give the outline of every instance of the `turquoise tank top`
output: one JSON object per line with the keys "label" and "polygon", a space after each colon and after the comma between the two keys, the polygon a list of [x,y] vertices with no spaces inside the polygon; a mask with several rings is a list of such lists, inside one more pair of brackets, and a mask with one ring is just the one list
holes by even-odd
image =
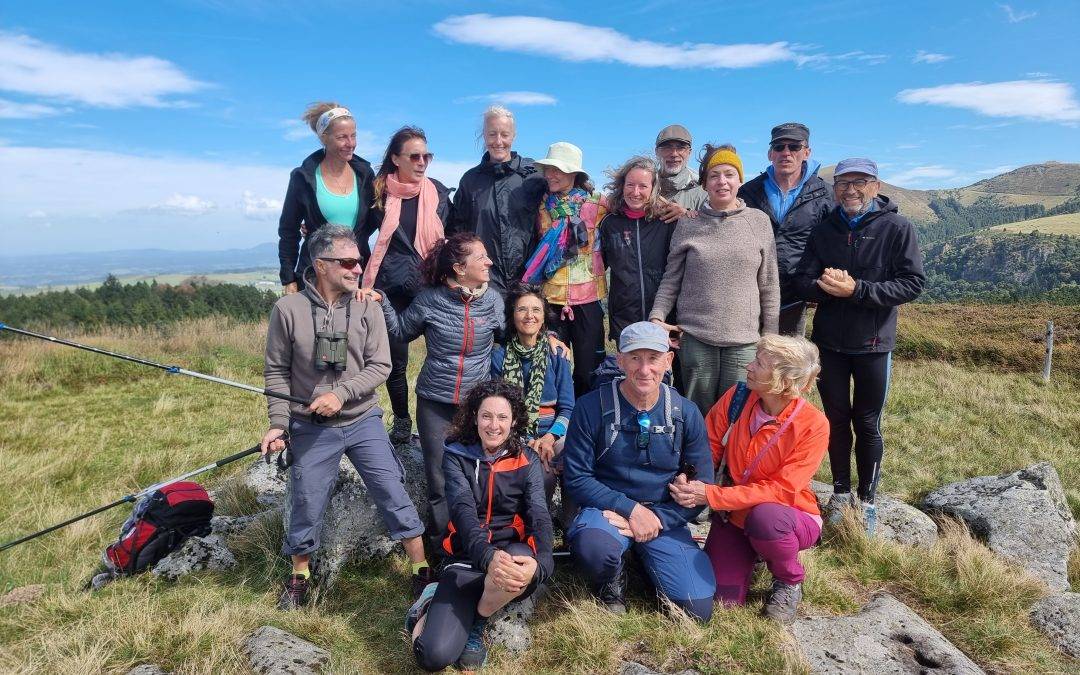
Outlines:
{"label": "turquoise tank top", "polygon": [[332,193],[326,186],[323,180],[321,166],[315,171],[317,204],[322,214],[330,224],[342,225],[351,228],[355,226],[359,205],[358,188],[354,171],[354,186],[349,195],[343,196]]}

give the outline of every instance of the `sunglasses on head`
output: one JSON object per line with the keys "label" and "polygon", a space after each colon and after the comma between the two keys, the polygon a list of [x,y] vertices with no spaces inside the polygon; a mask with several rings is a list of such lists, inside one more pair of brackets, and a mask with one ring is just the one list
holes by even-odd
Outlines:
{"label": "sunglasses on head", "polygon": [[319,260],[330,261],[338,263],[344,269],[350,270],[360,266],[361,262],[359,258],[344,258],[320,257]]}
{"label": "sunglasses on head", "polygon": [[434,158],[434,154],[429,152],[425,153],[420,153],[411,153],[405,156],[411,161],[414,162],[418,162],[422,161],[425,163],[430,163]]}
{"label": "sunglasses on head", "polygon": [[773,152],[782,152],[786,149],[791,152],[797,152],[804,148],[803,143],[775,143],[770,145]]}
{"label": "sunglasses on head", "polygon": [[636,414],[636,420],[639,427],[639,432],[637,436],[636,444],[638,449],[644,449],[648,447],[650,438],[650,430],[651,420],[647,412],[641,411]]}

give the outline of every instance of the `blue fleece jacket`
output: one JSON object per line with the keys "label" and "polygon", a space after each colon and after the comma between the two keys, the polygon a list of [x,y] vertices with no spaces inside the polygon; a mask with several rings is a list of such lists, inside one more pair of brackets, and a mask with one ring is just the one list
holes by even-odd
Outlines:
{"label": "blue fleece jacket", "polygon": [[815,160],[803,161],[802,175],[798,184],[790,190],[782,192],[775,179],[775,171],[771,163],[766,170],[766,178],[764,182],[765,191],[771,208],[778,222],[782,222],[806,183],[819,169],[820,163]]}
{"label": "blue fleece jacket", "polygon": [[[540,405],[540,414],[537,427],[537,437],[549,432],[558,437],[566,436],[570,416],[575,406],[575,398],[570,363],[560,350],[559,354],[549,354]],[[506,353],[504,347],[498,346],[493,349],[491,357],[491,379],[503,378],[503,367]],[[532,365],[531,361],[525,361],[522,365],[522,381],[528,384]]]}
{"label": "blue fleece jacket", "polygon": [[[592,391],[578,399],[570,423],[563,452],[564,464],[564,486],[579,506],[614,511],[627,518],[637,504],[642,503],[655,512],[665,529],[681,527],[705,508],[682,508],[671,499],[668,487],[682,464],[693,465],[697,471],[697,478],[707,483],[713,483],[714,472],[710,445],[701,414],[695,404],[670,389],[682,411],[684,422],[680,449],[674,448],[671,434],[651,433],[648,446],[640,450],[637,446],[637,410],[618,392],[618,403],[621,407],[621,428],[610,449],[603,453],[613,419],[602,420],[601,391]],[[664,414],[664,402],[662,394],[648,413],[652,429],[669,424]]]}

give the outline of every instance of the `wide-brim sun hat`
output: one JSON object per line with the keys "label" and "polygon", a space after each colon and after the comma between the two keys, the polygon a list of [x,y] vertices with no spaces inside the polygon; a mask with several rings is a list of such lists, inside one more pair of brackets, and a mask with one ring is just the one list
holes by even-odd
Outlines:
{"label": "wide-brim sun hat", "polygon": [[582,152],[580,148],[573,144],[566,142],[557,142],[550,145],[545,158],[534,160],[534,164],[540,166],[551,166],[565,173],[581,173],[587,175],[582,166]]}

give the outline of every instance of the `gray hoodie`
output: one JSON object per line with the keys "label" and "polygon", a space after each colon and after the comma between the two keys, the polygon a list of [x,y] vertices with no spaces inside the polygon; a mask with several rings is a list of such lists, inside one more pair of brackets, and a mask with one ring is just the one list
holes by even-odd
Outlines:
{"label": "gray hoodie", "polygon": [[[266,389],[310,399],[331,391],[344,403],[340,413],[326,422],[326,426],[344,426],[356,420],[376,406],[378,398],[374,390],[386,380],[390,371],[389,343],[384,318],[377,302],[357,302],[351,294],[343,295],[331,309],[316,290],[313,270],[309,267],[304,275],[306,285],[303,291],[280,297],[271,311],[265,355],[264,377]],[[319,330],[344,332],[348,323],[348,354],[345,370],[316,370],[314,364],[316,323]],[[290,415],[306,419],[311,413],[306,407],[268,396],[268,409],[271,428],[287,429]]]}

